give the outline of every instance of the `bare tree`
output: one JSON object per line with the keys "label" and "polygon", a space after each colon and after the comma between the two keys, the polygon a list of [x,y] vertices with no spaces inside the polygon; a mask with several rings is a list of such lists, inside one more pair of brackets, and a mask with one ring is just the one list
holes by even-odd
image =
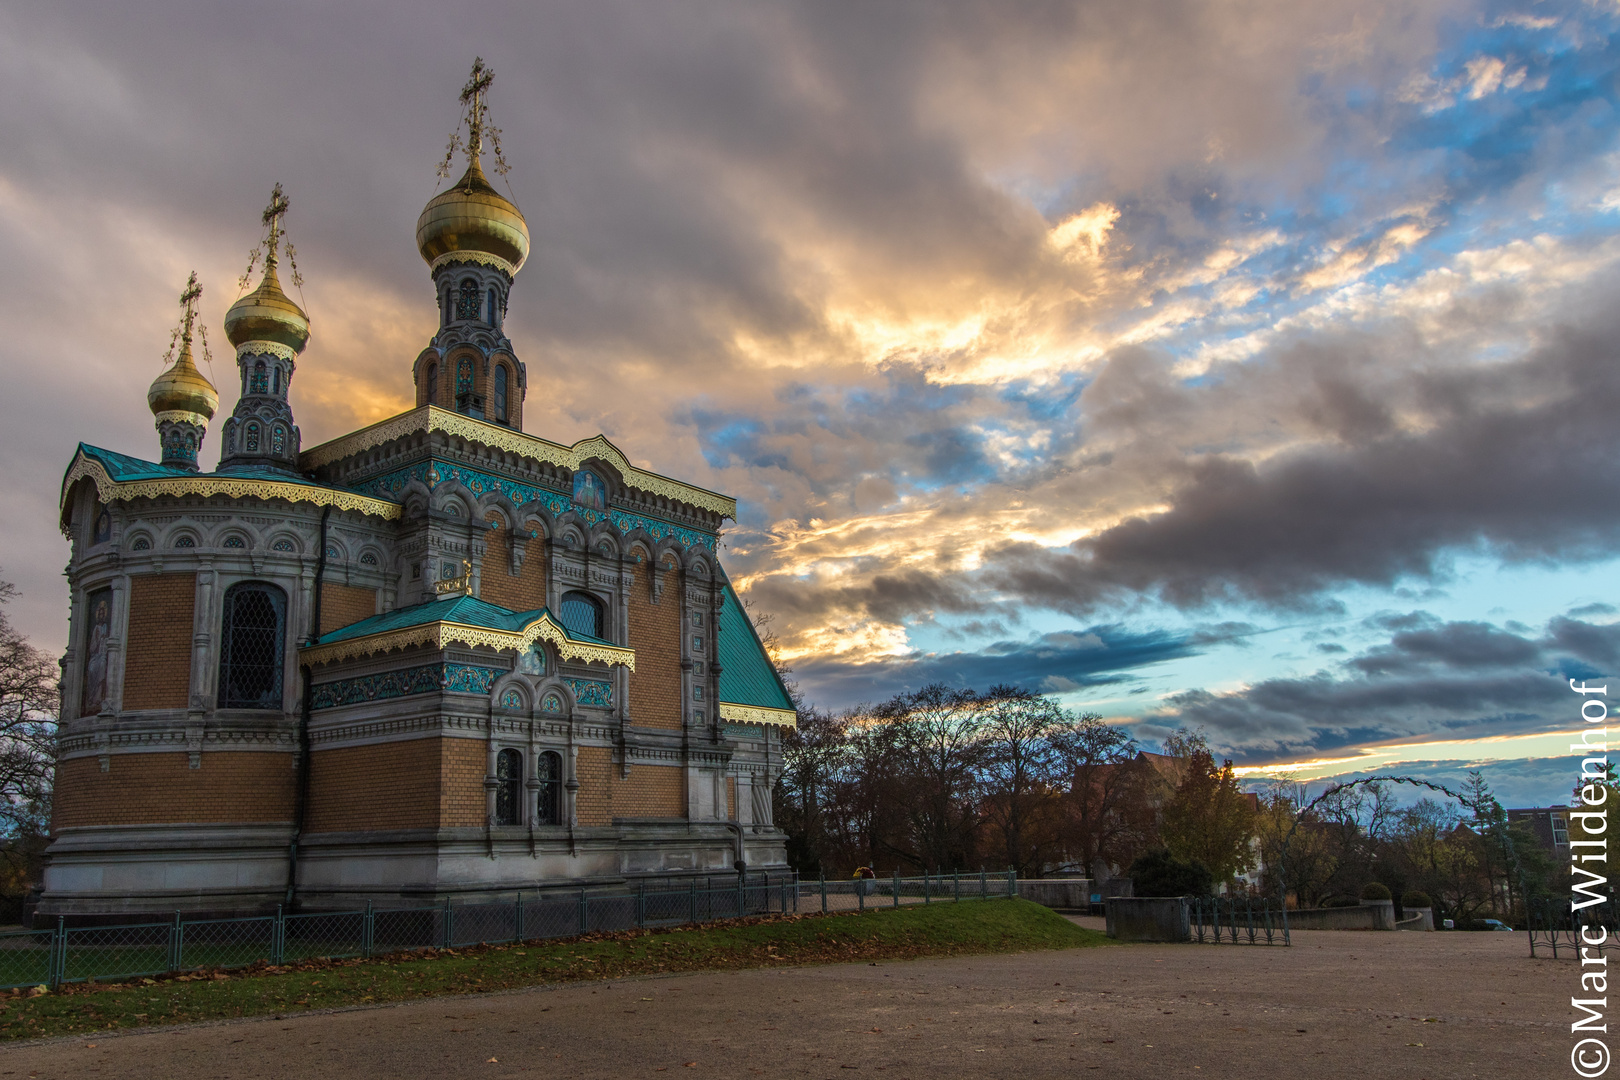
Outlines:
{"label": "bare tree", "polygon": [[[18,896],[36,876],[49,825],[55,755],[56,715],[60,707],[58,665],[11,626],[4,611],[0,609],[0,841],[7,864],[7,890]],[[17,595],[14,585],[0,580],[0,605]]]}
{"label": "bare tree", "polygon": [[1054,781],[1060,776],[1057,741],[1070,717],[1051,699],[1016,687],[995,685],[984,697],[986,753],[984,761],[984,817],[999,840],[999,854],[1006,865],[1017,869],[1020,874],[1038,876],[1045,862],[1057,853],[1059,807]]}
{"label": "bare tree", "polygon": [[1054,736],[1053,749],[1065,793],[1062,803],[1060,833],[1069,863],[1078,864],[1087,875],[1103,873],[1108,866],[1127,866],[1141,849],[1150,843],[1154,833],[1153,813],[1147,798],[1149,777],[1132,763],[1140,747],[1125,729],[1107,724],[1096,714],[1069,715],[1063,729]]}

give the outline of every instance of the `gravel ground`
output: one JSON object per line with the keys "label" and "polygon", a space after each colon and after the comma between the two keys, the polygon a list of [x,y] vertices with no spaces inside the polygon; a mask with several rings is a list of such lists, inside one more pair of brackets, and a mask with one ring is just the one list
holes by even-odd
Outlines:
{"label": "gravel ground", "polygon": [[898,1077],[1190,1077],[1265,1080],[1476,1077],[1505,1080],[1569,1075],[1569,1001],[1576,976],[1573,962],[1529,958],[1524,934],[1321,932],[1297,932],[1293,947],[1134,945],[1056,952],[674,976],[561,986],[501,995],[437,999],[404,1005],[48,1041],[0,1049],[0,1077],[308,1078],[480,1077],[656,1077],[660,1074],[840,1078],[856,1071]]}

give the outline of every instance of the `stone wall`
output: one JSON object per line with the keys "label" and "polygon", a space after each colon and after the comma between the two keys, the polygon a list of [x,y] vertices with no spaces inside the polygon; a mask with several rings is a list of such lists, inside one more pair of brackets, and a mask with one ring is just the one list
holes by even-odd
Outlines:
{"label": "stone wall", "polygon": [[1109,937],[1124,941],[1167,942],[1184,942],[1190,939],[1190,903],[1187,897],[1157,898],[1109,897],[1106,907],[1106,932]]}

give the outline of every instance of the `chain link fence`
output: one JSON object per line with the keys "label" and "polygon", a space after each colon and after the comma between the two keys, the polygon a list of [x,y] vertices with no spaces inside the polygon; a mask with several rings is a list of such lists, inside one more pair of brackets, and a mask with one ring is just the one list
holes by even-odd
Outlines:
{"label": "chain link fence", "polygon": [[240,968],[263,962],[278,966],[316,958],[343,959],[433,948],[449,948],[574,936],[589,932],[696,923],[798,909],[801,887],[795,874],[769,874],[697,878],[679,883],[663,882],[621,893],[549,890],[538,895],[519,893],[510,901],[477,901],[425,907],[301,913],[232,918],[188,918],[177,912],[169,921],[112,925],[68,926],[60,916],[54,928],[0,933],[0,988],[47,986],[92,979],[108,981],[203,969]]}

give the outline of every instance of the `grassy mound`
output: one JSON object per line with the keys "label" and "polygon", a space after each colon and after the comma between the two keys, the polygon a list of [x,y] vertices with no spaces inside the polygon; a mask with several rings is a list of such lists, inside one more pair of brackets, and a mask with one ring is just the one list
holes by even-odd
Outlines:
{"label": "grassy mound", "polygon": [[203,972],[109,984],[68,984],[52,995],[0,997],[0,1040],[88,1034],[113,1029],[275,1014],[519,988],[548,983],[688,971],[831,963],[1094,946],[1109,941],[1103,934],[1080,928],[1042,906],[1016,899],[950,903],[849,913],[774,916],[676,928],[623,932],[509,945],[398,954],[366,960],[314,961],[280,969],[264,965],[232,971]]}

